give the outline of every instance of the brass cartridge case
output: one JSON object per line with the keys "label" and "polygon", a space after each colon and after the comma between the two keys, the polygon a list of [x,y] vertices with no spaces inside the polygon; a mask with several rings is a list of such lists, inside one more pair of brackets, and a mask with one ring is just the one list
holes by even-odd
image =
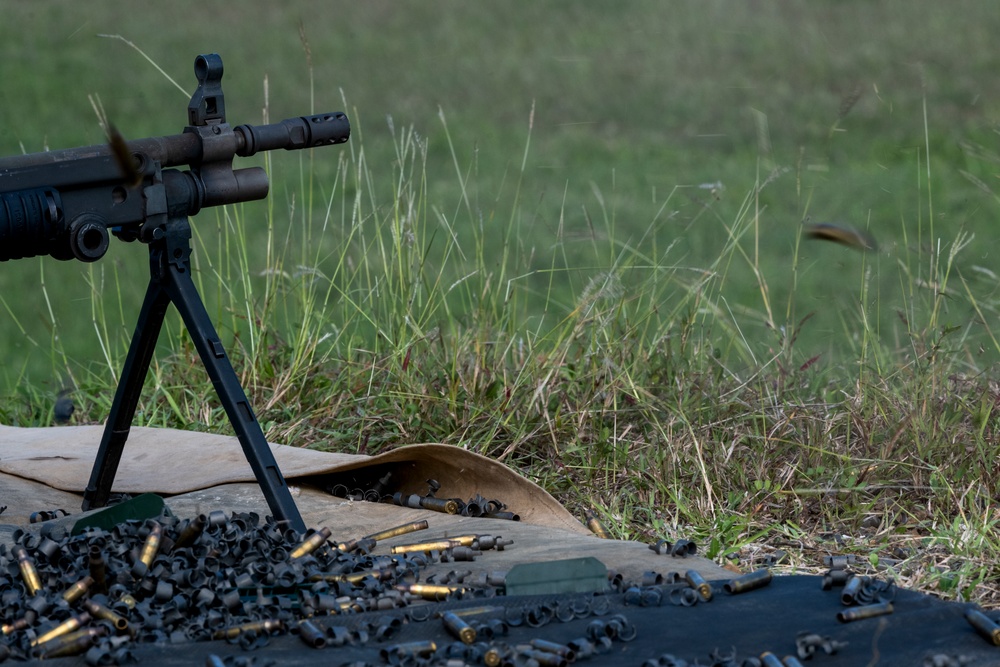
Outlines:
{"label": "brass cartridge case", "polygon": [[288,557],[293,560],[307,555],[322,545],[331,537],[332,533],[328,527],[323,527],[313,534],[294,549]]}
{"label": "brass cartridge case", "polygon": [[147,568],[151,567],[159,549],[162,535],[162,528],[160,524],[154,521],[151,526],[150,531],[141,550],[139,559]]}
{"label": "brass cartridge case", "polygon": [[251,622],[217,631],[213,635],[213,639],[232,639],[237,637],[244,632],[258,632],[269,633],[282,630],[284,626],[283,622],[279,620],[268,619],[268,620],[257,621]]}
{"label": "brass cartridge case", "polygon": [[885,603],[873,604],[850,608],[837,613],[836,617],[839,622],[846,623],[875,617],[893,613],[893,606],[891,602],[883,602]]}
{"label": "brass cartridge case", "polygon": [[110,622],[118,632],[126,632],[129,628],[129,624],[127,619],[104,605],[88,598],[82,603],[84,608],[95,618],[106,620]]}
{"label": "brass cartridge case", "polygon": [[576,658],[576,654],[573,649],[566,645],[542,639],[532,639],[530,642],[534,648],[544,652],[557,654],[563,657],[569,662],[573,662]]}
{"label": "brass cartridge case", "polygon": [[611,539],[610,535],[592,510],[585,513],[586,525],[596,536],[602,539]]}
{"label": "brass cartridge case", "polygon": [[567,659],[561,655],[540,650],[534,649],[520,651],[521,655],[537,662],[542,667],[566,667],[568,663]]}
{"label": "brass cartridge case", "polygon": [[313,648],[324,648],[327,643],[325,632],[309,620],[304,620],[298,623],[298,628],[300,637],[304,643]]}
{"label": "brass cartridge case", "polygon": [[854,603],[857,595],[860,591],[865,580],[863,577],[855,575],[855,576],[850,577],[844,586],[841,595],[841,600],[844,605],[850,605]]}
{"label": "brass cartridge case", "polygon": [[475,642],[478,634],[474,628],[453,612],[445,612],[440,616],[447,632],[466,644],[471,644]]}
{"label": "brass cartridge case", "polygon": [[982,637],[995,646],[1000,646],[1000,626],[980,611],[972,609],[965,611],[965,618],[975,629]]}
{"label": "brass cartridge case", "polygon": [[732,580],[724,585],[723,587],[726,592],[734,595],[757,589],[768,585],[772,579],[772,575],[771,571],[765,568],[744,575]]}
{"label": "brass cartridge case", "polygon": [[27,589],[30,596],[34,596],[41,588],[41,582],[37,571],[33,563],[29,557],[24,547],[16,546],[11,551],[12,555],[17,559],[19,568]]}
{"label": "brass cartridge case", "polygon": [[188,522],[176,541],[174,545],[174,549],[187,547],[194,543],[204,530],[207,523],[207,518],[204,514],[200,514],[195,518]]}
{"label": "brass cartridge case", "polygon": [[422,497],[420,500],[420,506],[425,509],[453,515],[459,513],[459,504],[453,499],[444,499],[429,497]]}
{"label": "brass cartridge case", "polygon": [[16,620],[11,623],[0,625],[0,634],[9,635],[28,628],[33,622],[33,617],[34,612],[27,612],[29,614]]}
{"label": "brass cartridge case", "polygon": [[442,551],[462,545],[459,542],[447,539],[437,541],[395,546],[390,549],[392,554],[397,554],[419,552]]}
{"label": "brass cartridge case", "polygon": [[86,611],[82,613],[71,617],[45,633],[40,635],[30,642],[30,646],[34,647],[81,628],[89,622],[91,617]]}
{"label": "brass cartridge case", "polygon": [[701,599],[707,602],[711,600],[713,595],[711,585],[695,570],[689,570],[684,573],[684,578],[692,588],[696,589]]}
{"label": "brass cartridge case", "polygon": [[450,595],[456,592],[466,590],[464,587],[459,586],[424,584],[410,584],[408,585],[399,585],[395,589],[415,595],[423,599],[431,601],[440,601],[446,598]]}
{"label": "brass cartridge case", "polygon": [[84,628],[55,638],[36,646],[37,656],[43,659],[76,655],[84,652],[93,644],[95,639],[103,635],[103,630],[99,628]]}
{"label": "brass cartridge case", "polygon": [[782,664],[786,667],[803,667],[802,663],[801,663],[797,657],[790,655],[786,655],[782,660]]}
{"label": "brass cartridge case", "polygon": [[107,572],[106,563],[101,549],[96,545],[92,545],[89,550],[88,561],[89,573],[94,582],[93,587],[95,592],[99,593],[103,593],[107,591],[106,573]]}
{"label": "brass cartridge case", "polygon": [[437,643],[431,640],[420,640],[387,646],[380,651],[380,655],[384,660],[389,661],[392,656],[421,656],[425,657],[434,653],[437,649]]}
{"label": "brass cartridge case", "polygon": [[70,603],[74,602],[83,596],[87,592],[94,582],[93,578],[89,576],[85,576],[65,590],[62,596],[65,601]]}
{"label": "brass cartridge case", "polygon": [[366,538],[378,541],[411,533],[422,530],[426,530],[429,526],[427,520],[419,520],[384,530],[365,536]]}

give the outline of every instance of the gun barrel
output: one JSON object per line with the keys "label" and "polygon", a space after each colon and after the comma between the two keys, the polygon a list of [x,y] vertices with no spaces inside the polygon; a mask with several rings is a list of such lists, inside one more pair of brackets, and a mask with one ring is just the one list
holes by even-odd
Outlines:
{"label": "gun barrel", "polygon": [[[236,154],[243,157],[251,156],[259,152],[278,149],[293,150],[343,143],[350,138],[350,125],[347,116],[342,111],[288,119],[269,125],[240,125],[234,129],[236,140]],[[55,184],[42,182],[52,171],[35,172],[32,168],[93,158],[112,158],[112,148],[106,144],[88,146],[0,158],[0,193],[39,187],[51,187]],[[163,168],[185,165],[198,165],[204,161],[203,139],[196,132],[185,132],[181,134],[127,141],[128,150],[133,154],[140,153],[160,163]]]}

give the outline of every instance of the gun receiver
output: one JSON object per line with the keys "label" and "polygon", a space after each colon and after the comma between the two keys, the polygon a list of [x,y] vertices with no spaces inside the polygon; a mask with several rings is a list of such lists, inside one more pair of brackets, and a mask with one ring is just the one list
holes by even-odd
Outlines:
{"label": "gun receiver", "polygon": [[0,159],[0,261],[46,255],[62,260],[96,261],[106,254],[110,233],[125,241],[139,241],[149,246],[150,281],[84,499],[84,509],[106,506],[166,310],[172,302],[180,312],[275,518],[302,532],[306,529],[237,377],[190,277],[190,217],[204,208],[266,198],[270,184],[265,171],[258,167],[233,169],[233,159],[275,149],[298,150],[347,142],[351,131],[347,116],[339,112],[292,118],[274,124],[230,126],[226,121],[221,80],[224,66],[218,54],[197,56],[194,71],[199,85],[188,106],[188,126],[178,135],[124,141],[110,128],[111,143]]}

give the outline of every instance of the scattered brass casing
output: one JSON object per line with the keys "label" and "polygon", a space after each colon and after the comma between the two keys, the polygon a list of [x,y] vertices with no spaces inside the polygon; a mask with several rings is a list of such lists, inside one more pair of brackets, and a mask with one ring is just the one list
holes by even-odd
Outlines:
{"label": "scattered brass casing", "polygon": [[446,629],[450,634],[466,644],[471,644],[475,642],[478,634],[474,628],[453,612],[446,612],[441,615],[442,621]]}
{"label": "scattered brass casing", "polygon": [[293,560],[302,557],[310,553],[326,542],[331,537],[332,533],[328,527],[323,527],[313,534],[294,549],[288,557]]}
{"label": "scattered brass casing", "polygon": [[893,606],[891,602],[883,602],[885,603],[873,604],[850,608],[839,612],[836,616],[838,621],[845,623],[856,621],[893,613]]}
{"label": "scattered brass casing", "polygon": [[84,595],[94,583],[94,579],[90,576],[86,576],[73,584],[68,588],[64,592],[62,596],[65,601],[70,603],[74,602]]}
{"label": "scattered brass casing", "polygon": [[596,514],[591,511],[587,511],[585,515],[587,528],[598,537],[604,539],[611,539],[610,535],[597,517]]}
{"label": "scattered brass casing", "polygon": [[82,603],[84,607],[93,617],[109,621],[115,628],[119,632],[124,632],[128,630],[129,626],[128,620],[104,605],[88,598]]}
{"label": "scattered brass casing", "polygon": [[975,629],[981,636],[995,646],[1000,646],[1000,626],[980,611],[974,609],[970,609],[965,612],[965,618]]}
{"label": "scattered brass casing", "polygon": [[217,631],[213,635],[213,639],[230,639],[238,637],[242,632],[263,632],[268,633],[282,630],[284,626],[283,621],[272,619],[251,622]]}
{"label": "scattered brass casing", "polygon": [[453,515],[459,513],[459,504],[453,499],[444,499],[429,497],[422,497],[420,500],[420,506],[424,509]]}
{"label": "scattered brass casing", "polygon": [[692,588],[696,589],[701,598],[706,602],[712,600],[712,589],[710,585],[696,570],[688,570],[684,575],[685,579]]}
{"label": "scattered brass casing", "polygon": [[431,542],[410,544],[408,545],[400,545],[392,547],[390,551],[393,554],[420,552],[441,551],[462,545],[459,542],[448,539]]}
{"label": "scattered brass casing", "polygon": [[44,634],[40,635],[29,643],[33,647],[43,644],[61,636],[79,629],[85,625],[91,618],[87,611],[78,615],[73,616],[61,623]]}
{"label": "scattered brass casing", "polygon": [[770,652],[764,652],[759,656],[763,667],[784,667],[782,661],[774,654]]}
{"label": "scattered brass casing", "polygon": [[426,600],[433,601],[439,601],[458,591],[467,590],[463,587],[457,586],[426,584],[410,584],[397,586],[397,590],[410,593]]}
{"label": "scattered brass casing", "polygon": [[321,648],[325,647],[327,643],[324,631],[309,620],[304,620],[298,623],[299,634],[302,641],[312,648]]}
{"label": "scattered brass casing", "polygon": [[39,658],[45,659],[77,655],[84,652],[93,644],[94,640],[104,634],[104,630],[100,628],[84,628],[55,638],[35,647]]}
{"label": "scattered brass casing", "polygon": [[772,579],[772,574],[770,570],[765,568],[744,575],[730,581],[723,586],[724,590],[731,594],[738,594],[757,589],[768,585]]}
{"label": "scattered brass casing", "polygon": [[174,548],[184,548],[194,543],[204,530],[207,523],[207,518],[203,513],[196,517],[187,523],[184,529],[179,536],[175,543]]}
{"label": "scattered brass casing", "polygon": [[22,577],[28,590],[29,595],[34,596],[41,588],[41,582],[37,571],[33,563],[29,557],[24,547],[16,546],[11,552],[17,560]]}
{"label": "scattered brass casing", "polygon": [[162,528],[160,524],[154,521],[150,527],[150,531],[145,541],[141,551],[139,559],[147,568],[151,567],[159,549],[162,535]]}

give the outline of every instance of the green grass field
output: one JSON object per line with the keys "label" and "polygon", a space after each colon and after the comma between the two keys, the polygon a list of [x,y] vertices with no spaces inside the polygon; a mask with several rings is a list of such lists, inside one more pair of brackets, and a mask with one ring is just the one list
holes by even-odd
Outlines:
{"label": "green grass field", "polygon": [[[711,557],[751,560],[763,550],[795,547],[794,566],[814,566],[817,552],[860,552],[875,566],[892,560],[907,584],[986,602],[996,597],[997,399],[997,242],[1000,86],[993,41],[1000,17],[989,2],[627,3],[556,2],[507,6],[451,2],[270,3],[179,3],[125,11],[119,3],[9,3],[0,26],[0,155],[103,142],[96,105],[130,138],[175,134],[184,126],[195,54],[215,51],[224,57],[228,120],[245,124],[343,108],[355,130],[348,146],[269,156],[273,190],[269,201],[204,212],[194,220],[198,281],[271,439],[295,444],[367,452],[410,441],[450,442],[502,458],[540,482],[573,510],[595,509],[619,537],[697,536]],[[145,248],[114,241],[106,259],[92,265],[34,258],[0,265],[0,387],[7,396],[0,420],[24,425],[49,424],[56,392],[72,386],[82,422],[103,420],[148,276]],[[171,319],[140,412],[142,423],[226,431],[225,415],[203,399],[211,390],[176,319]],[[880,246],[870,253],[803,237],[803,219],[868,229]],[[122,40],[99,36],[119,35],[135,44],[186,93]]]}

